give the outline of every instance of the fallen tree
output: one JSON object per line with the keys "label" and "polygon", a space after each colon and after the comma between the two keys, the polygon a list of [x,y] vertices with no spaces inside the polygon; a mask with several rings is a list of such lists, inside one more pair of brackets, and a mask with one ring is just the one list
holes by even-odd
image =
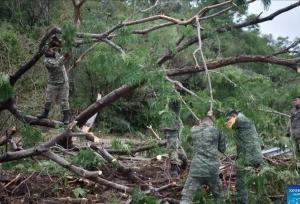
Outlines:
{"label": "fallen tree", "polygon": [[[126,84],[112,91],[94,103],[89,106],[76,116],[71,127],[67,130],[55,136],[47,142],[28,149],[23,149],[16,151],[8,151],[0,156],[0,162],[4,162],[41,155],[57,163],[80,177],[85,178],[97,183],[126,192],[132,192],[132,187],[111,182],[101,177],[98,171],[93,172],[74,165],[62,157],[52,152],[51,149],[59,140],[70,137],[74,134],[72,131],[75,125],[82,127],[91,116],[120,98],[129,95],[136,89],[145,84],[143,81],[137,84]],[[208,10],[229,5],[232,9],[232,2],[228,1],[224,3],[200,10],[197,14],[186,20],[178,19],[163,15],[152,16],[137,20],[121,22],[105,32],[99,34],[89,33],[76,33],[77,42],[86,37],[93,39],[92,43],[105,43],[124,55],[124,50],[111,40],[117,35],[115,32],[122,28],[147,22],[153,22],[157,20],[163,20],[168,22],[143,30],[137,30],[130,32],[133,34],[143,35],[169,26],[175,26],[194,25],[196,18],[203,21],[209,19],[207,15]],[[259,55],[243,55],[208,61],[206,64],[208,69],[215,69],[227,66],[233,64],[253,62],[267,63],[279,65],[298,72],[300,58],[280,58],[271,54],[267,56]],[[55,127],[62,124],[62,122],[45,119],[39,119],[33,116],[23,114],[18,108],[14,96],[0,103],[0,112],[4,110],[8,110],[19,120],[24,123],[49,127]],[[10,76],[10,85],[14,86],[21,77],[41,58],[46,42],[52,35],[61,32],[60,28],[52,28],[43,36],[36,52],[28,62],[18,68],[16,72]],[[300,2],[297,2],[283,9],[281,9],[266,17],[262,18],[258,17],[253,20],[249,20],[243,23],[228,25],[221,28],[216,28],[216,32],[220,33],[227,32],[233,29],[238,29],[268,21],[281,14],[299,6]],[[141,151],[146,151],[157,146],[162,146],[166,144],[165,140],[156,144],[145,146],[129,151],[125,151],[106,149],[94,145],[90,146],[103,157],[109,163],[113,163],[116,159],[110,154],[134,154]],[[198,36],[187,39],[182,38],[177,42],[176,53],[169,52],[158,59],[156,64],[162,65],[173,58],[178,53],[199,41]],[[186,66],[182,68],[174,69],[168,69],[165,74],[169,77],[205,71],[203,63],[198,66]],[[143,181],[133,173],[133,170],[119,162],[117,170],[128,177],[134,182],[146,185]],[[0,139],[0,144],[6,144],[10,141],[6,136]],[[201,37],[203,40],[208,36],[204,33]],[[79,26],[79,16],[75,18]],[[152,188],[148,186],[150,192],[154,192]],[[282,53],[290,53],[288,49]],[[155,192],[160,189],[154,189]],[[218,12],[218,15],[223,14]]]}

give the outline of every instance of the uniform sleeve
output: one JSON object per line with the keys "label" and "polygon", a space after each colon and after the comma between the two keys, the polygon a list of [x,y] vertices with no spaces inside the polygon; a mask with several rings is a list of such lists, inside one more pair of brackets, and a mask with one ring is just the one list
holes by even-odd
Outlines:
{"label": "uniform sleeve", "polygon": [[58,67],[63,65],[65,58],[66,57],[62,56],[59,55],[58,57],[54,58],[46,58],[45,61],[45,65],[49,67]]}
{"label": "uniform sleeve", "polygon": [[218,145],[218,149],[221,153],[225,153],[226,149],[226,146],[225,137],[222,131],[219,131]]}
{"label": "uniform sleeve", "polygon": [[56,62],[58,66],[62,66],[64,62],[65,58],[64,55],[56,54],[59,56],[56,58]]}

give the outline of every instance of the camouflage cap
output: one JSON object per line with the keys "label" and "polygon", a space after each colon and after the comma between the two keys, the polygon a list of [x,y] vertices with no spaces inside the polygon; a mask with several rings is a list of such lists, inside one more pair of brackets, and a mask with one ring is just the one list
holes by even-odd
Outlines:
{"label": "camouflage cap", "polygon": [[235,109],[231,108],[226,108],[224,112],[224,116],[227,118],[230,117],[231,113],[235,112],[236,114],[237,112]]}

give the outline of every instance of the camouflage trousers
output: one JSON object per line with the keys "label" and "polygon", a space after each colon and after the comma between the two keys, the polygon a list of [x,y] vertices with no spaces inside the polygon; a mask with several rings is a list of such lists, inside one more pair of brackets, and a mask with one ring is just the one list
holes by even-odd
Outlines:
{"label": "camouflage trousers", "polygon": [[46,91],[45,108],[50,110],[52,102],[53,103],[60,103],[62,108],[62,110],[68,110],[70,109],[69,102],[69,85],[68,83],[60,84],[54,84],[48,83]]}
{"label": "camouflage trousers", "polygon": [[247,180],[250,176],[250,174],[252,167],[248,166],[250,167],[237,167],[236,172],[236,185],[237,199],[237,203],[240,204],[248,204],[248,195]]}
{"label": "camouflage trousers", "polygon": [[183,189],[181,193],[182,194],[182,198],[181,199],[180,204],[192,204],[193,198],[196,191],[201,188],[202,185],[208,185],[215,199],[215,203],[224,203],[224,195],[221,182],[218,175],[216,174],[217,175],[213,175],[210,177],[194,177],[189,175],[186,181]]}
{"label": "camouflage trousers", "polygon": [[168,131],[166,132],[167,142],[167,148],[169,153],[170,163],[178,165],[180,167],[185,168],[187,165],[187,157],[185,152],[183,148],[181,147],[179,139],[179,131]]}

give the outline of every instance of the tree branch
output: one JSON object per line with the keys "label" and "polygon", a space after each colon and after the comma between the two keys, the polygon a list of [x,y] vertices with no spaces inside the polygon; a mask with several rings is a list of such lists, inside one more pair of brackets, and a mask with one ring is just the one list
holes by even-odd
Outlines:
{"label": "tree branch", "polygon": [[74,66],[71,66],[68,70],[69,73],[83,58],[91,51],[99,44],[99,42],[95,42],[95,43],[84,51],[78,58],[73,65]]}
{"label": "tree branch", "polygon": [[[293,59],[286,59],[278,58],[273,56],[255,55],[238,55],[240,56],[224,58],[223,59],[211,61],[207,62],[207,68],[210,69],[215,69],[229,65],[234,64],[242,63],[255,62],[268,63],[280,65],[290,68],[295,71],[297,71],[298,64],[300,61],[300,59],[297,58]],[[167,70],[167,75],[170,76],[175,76],[179,75],[190,74],[205,71],[204,66],[200,64],[199,68],[198,68],[194,66],[190,66],[179,69],[173,69]]]}
{"label": "tree branch", "polygon": [[297,40],[295,41],[289,46],[280,51],[277,52],[272,55],[275,56],[286,53],[290,53],[291,51],[290,52],[291,49],[296,47],[298,44],[299,46],[300,40]]}
{"label": "tree branch", "polygon": [[152,31],[162,28],[167,27],[172,25],[176,25],[175,24],[174,22],[168,22],[166,23],[160,24],[147,29],[141,30],[135,30],[131,32],[134,34],[146,34]]}
{"label": "tree branch", "polygon": [[42,155],[54,161],[70,171],[76,174],[77,175],[90,180],[97,183],[116,189],[121,191],[128,192],[132,191],[132,189],[131,188],[120,184],[114,183],[105,179],[99,177],[100,172],[98,171],[89,171],[71,164],[71,163],[66,160],[65,159],[50,151],[46,151],[48,152],[44,152]]}
{"label": "tree branch", "polygon": [[59,28],[55,27],[51,29],[42,37],[40,44],[39,42],[39,49],[29,61],[23,65],[22,64],[14,74],[10,76],[10,81],[11,85],[14,85],[19,78],[27,71],[40,59],[43,54],[43,50],[46,43],[49,38],[53,35],[62,31]]}
{"label": "tree branch", "polygon": [[87,120],[91,117],[102,108],[112,103],[120,98],[133,92],[139,85],[137,84],[135,85],[124,85],[116,89],[92,104],[79,114],[75,119],[76,122],[77,120],[77,125],[80,127],[85,124]]}
{"label": "tree branch", "polygon": [[123,55],[126,54],[124,50],[118,45],[113,42],[112,41],[105,38],[106,39],[101,40],[103,41],[107,44],[114,48],[116,50],[122,53]]}
{"label": "tree branch", "polygon": [[114,164],[117,166],[117,171],[118,171],[124,175],[129,177],[132,181],[143,184],[145,184],[146,183],[142,180],[136,175],[134,173],[131,168],[125,166],[119,161],[110,154],[107,150],[102,147],[100,147],[94,144],[93,143],[90,147],[95,151],[99,153],[107,162]]}
{"label": "tree branch", "polygon": [[31,125],[38,125],[47,127],[51,127],[53,128],[58,126],[62,126],[63,124],[62,122],[53,120],[45,119],[40,119],[34,116],[28,115],[26,115],[19,110],[18,110],[14,100],[11,100],[11,103],[8,109],[18,120],[24,123],[27,123]]}
{"label": "tree branch", "polygon": [[[226,32],[231,30],[234,29],[238,29],[257,24],[274,19],[276,17],[281,14],[300,6],[300,1],[297,2],[275,12],[263,18],[257,18],[253,20],[246,20],[245,22],[238,24],[233,24],[229,25],[219,28],[216,29],[215,32],[220,33]],[[170,51],[166,52],[163,56],[158,59],[157,62],[160,65],[164,64],[167,61],[171,59],[178,53],[184,50],[193,44],[198,42],[198,36],[194,36],[181,45],[176,47],[176,52],[174,53]],[[201,36],[203,40],[207,38],[207,34],[206,36],[205,34]]]}
{"label": "tree branch", "polygon": [[0,163],[28,157],[33,156],[39,155],[42,153],[47,151],[59,141],[69,136],[70,134],[70,130],[68,130],[56,136],[47,142],[44,143],[31,148],[26,149],[14,152],[7,152],[4,154],[0,156]]}
{"label": "tree branch", "polygon": [[300,6],[300,1],[298,0],[299,1],[286,7],[278,10],[267,16],[262,18],[259,18],[259,15],[257,18],[249,20],[243,23],[238,24],[234,24],[226,26],[224,28],[220,28],[216,30],[219,32],[226,31],[233,29],[232,28],[238,29],[236,28],[241,28],[256,24],[257,24],[268,21],[272,20],[279,15],[295,8],[299,6]]}

